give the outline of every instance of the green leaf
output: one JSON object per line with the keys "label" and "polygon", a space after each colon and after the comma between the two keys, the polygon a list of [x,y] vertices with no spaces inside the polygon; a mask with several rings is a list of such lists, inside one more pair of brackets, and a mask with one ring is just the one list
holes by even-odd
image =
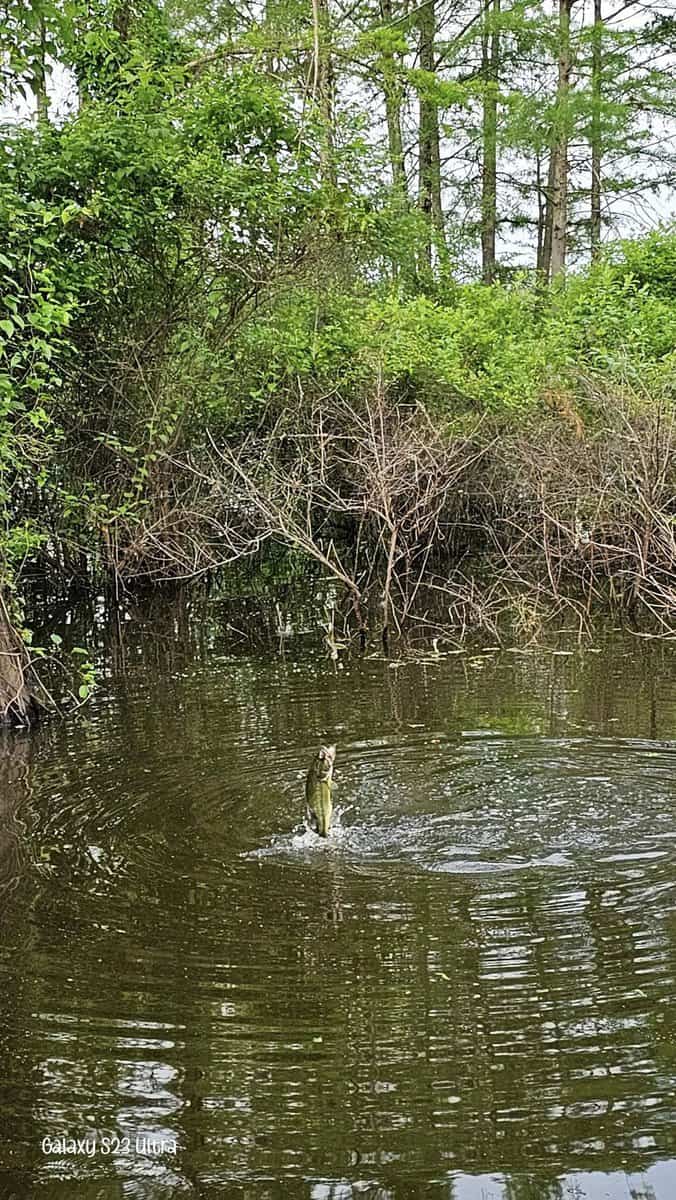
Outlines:
{"label": "green leaf", "polygon": [[87,699],[90,693],[90,688],[86,684],[82,684],[78,690],[78,694],[80,698],[84,700]]}

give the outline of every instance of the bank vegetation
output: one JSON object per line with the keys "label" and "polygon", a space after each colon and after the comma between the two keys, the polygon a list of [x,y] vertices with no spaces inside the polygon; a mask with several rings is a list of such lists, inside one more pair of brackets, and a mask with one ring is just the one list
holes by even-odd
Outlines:
{"label": "bank vegetation", "polygon": [[[0,165],[0,677],[0,713],[25,721],[36,706],[36,651],[24,633],[26,584],[40,577],[50,589],[108,586],[117,599],[133,589],[203,579],[280,547],[338,584],[347,636],[391,639],[417,623],[434,636],[482,628],[497,638],[507,617],[529,636],[561,614],[583,633],[596,610],[612,606],[642,632],[673,638],[676,606],[674,399],[676,352],[676,232],[666,223],[628,240],[613,233],[614,206],[626,196],[638,205],[674,181],[667,128],[673,117],[672,18],[666,12],[618,30],[597,5],[592,26],[574,6],[463,4],[452,13],[381,5],[343,11],[337,3],[233,11],[226,29],[207,7],[120,2],[92,6],[37,0],[12,9],[0,41],[5,102],[26,103],[30,115],[3,126]],[[59,107],[50,74],[57,64],[63,81]]]}

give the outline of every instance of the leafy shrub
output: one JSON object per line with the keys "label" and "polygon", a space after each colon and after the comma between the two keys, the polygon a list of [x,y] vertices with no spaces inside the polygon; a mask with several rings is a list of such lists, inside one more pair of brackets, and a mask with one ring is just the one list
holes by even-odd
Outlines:
{"label": "leafy shrub", "polygon": [[[424,296],[410,298],[375,286],[367,290],[323,291],[306,285],[281,292],[244,330],[235,348],[241,403],[246,390],[260,402],[288,403],[297,390],[323,390],[332,387],[354,394],[380,380],[408,399],[416,399],[449,416],[472,408],[514,416],[534,411],[553,387],[576,391],[579,377],[601,373],[614,380],[637,374],[668,377],[676,345],[676,307],[667,297],[667,267],[658,274],[656,290],[613,261],[605,261],[543,294],[527,279],[488,288],[474,283],[456,287],[445,304]],[[660,263],[668,263],[676,245],[676,237],[661,239]],[[653,247],[646,256],[652,262],[656,252]]]}
{"label": "leafy shrub", "polygon": [[611,248],[608,258],[613,265],[615,278],[629,280],[636,289],[646,288],[652,295],[672,300],[676,298],[676,229],[672,227],[661,227],[639,239],[621,241],[616,247]]}

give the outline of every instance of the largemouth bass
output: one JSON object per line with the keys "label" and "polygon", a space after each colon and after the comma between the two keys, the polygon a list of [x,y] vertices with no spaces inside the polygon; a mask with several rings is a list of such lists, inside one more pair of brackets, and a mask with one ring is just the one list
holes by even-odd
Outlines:
{"label": "largemouth bass", "polygon": [[328,836],[332,818],[332,792],[333,772],[336,750],[336,746],[322,746],[313,759],[306,778],[305,791],[307,810],[307,818],[310,825],[320,836]]}

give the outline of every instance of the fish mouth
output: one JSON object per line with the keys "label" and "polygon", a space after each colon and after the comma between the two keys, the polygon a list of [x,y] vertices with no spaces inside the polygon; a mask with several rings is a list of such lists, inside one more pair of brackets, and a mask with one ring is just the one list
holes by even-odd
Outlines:
{"label": "fish mouth", "polygon": [[323,746],[320,748],[318,758],[323,762],[330,766],[332,766],[335,760],[336,752],[336,748],[335,744],[330,746]]}

